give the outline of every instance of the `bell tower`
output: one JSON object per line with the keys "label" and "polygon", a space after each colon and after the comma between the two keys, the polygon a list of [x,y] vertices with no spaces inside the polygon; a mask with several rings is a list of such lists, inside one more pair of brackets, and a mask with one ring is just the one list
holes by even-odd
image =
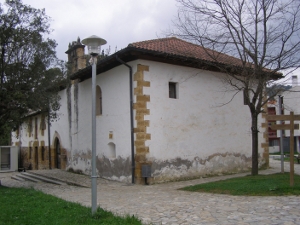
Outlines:
{"label": "bell tower", "polygon": [[85,45],[81,44],[80,38],[78,37],[77,41],[73,41],[72,43],[69,43],[68,50],[64,53],[68,54],[68,64],[72,65],[71,66],[71,70],[72,74],[86,67],[86,56],[84,55],[84,51]]}

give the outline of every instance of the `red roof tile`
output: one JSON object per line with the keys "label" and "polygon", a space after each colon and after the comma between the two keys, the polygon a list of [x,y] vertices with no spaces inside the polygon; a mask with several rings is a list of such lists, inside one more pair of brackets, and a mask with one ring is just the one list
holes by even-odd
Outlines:
{"label": "red roof tile", "polygon": [[[97,65],[97,72],[101,73],[121,64],[117,57],[125,62],[129,62],[133,60],[140,59],[152,60],[167,63],[192,67],[216,71],[221,71],[221,69],[230,69],[230,73],[240,74],[239,65],[242,70],[241,64],[243,62],[239,59],[228,55],[204,48],[198,45],[184,41],[173,36],[172,38],[166,38],[137,42],[129,44],[127,47],[99,61]],[[71,76],[71,80],[78,79],[82,81],[91,77],[91,67],[87,67],[81,70],[80,70]],[[281,78],[283,74],[273,74],[275,80],[276,79]],[[217,57],[217,61],[210,57],[210,53]],[[228,68],[222,68],[221,64],[229,65]],[[237,68],[230,67],[231,65],[237,66]],[[249,67],[252,67],[252,64],[248,63]],[[265,70],[269,73],[273,71]]]}
{"label": "red roof tile", "polygon": [[214,57],[217,57],[217,61],[220,63],[237,65],[241,65],[241,61],[238,59],[228,55],[204,48],[201,46],[179,39],[175,37],[166,38],[150,40],[146,41],[136,42],[128,45],[128,47],[134,47],[140,49],[158,52],[161,53],[184,57],[188,57],[192,58],[206,61],[211,62],[217,62],[209,55],[214,55]]}

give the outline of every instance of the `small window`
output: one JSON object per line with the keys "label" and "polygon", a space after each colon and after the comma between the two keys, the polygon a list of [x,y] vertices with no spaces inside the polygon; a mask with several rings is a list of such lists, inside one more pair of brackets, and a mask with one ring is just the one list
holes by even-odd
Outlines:
{"label": "small window", "polygon": [[269,145],[270,147],[279,146],[279,140],[273,139],[275,140],[269,140]]}
{"label": "small window", "polygon": [[169,82],[169,98],[177,99],[175,98],[179,97],[177,95],[177,90],[176,92],[177,88],[177,83],[171,82]]}
{"label": "small window", "polygon": [[96,91],[96,115],[102,115],[102,93],[101,89],[97,84]]}

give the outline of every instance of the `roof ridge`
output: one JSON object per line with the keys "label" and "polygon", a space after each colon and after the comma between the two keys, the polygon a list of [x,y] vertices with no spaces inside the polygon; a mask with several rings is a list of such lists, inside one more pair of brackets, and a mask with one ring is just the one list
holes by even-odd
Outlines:
{"label": "roof ridge", "polygon": [[198,59],[199,60],[213,63],[217,62],[219,63],[235,65],[241,65],[243,61],[231,55],[208,48],[204,47],[201,45],[184,40],[177,37],[168,37],[166,38],[153,39],[139,42],[135,42],[128,45],[128,48],[132,48],[142,50],[151,51],[168,55],[174,55],[182,57]]}
{"label": "roof ridge", "polygon": [[176,37],[165,37],[167,38],[163,38],[151,39],[142,41],[134,42],[133,42],[129,44],[128,43],[128,47],[132,46],[136,44],[147,43],[151,43],[161,41],[166,41],[172,39],[174,39],[184,41]]}
{"label": "roof ridge", "polygon": [[206,51],[210,51],[216,53],[224,55],[228,57],[232,57],[235,58],[234,56],[228,55],[224,53],[204,47],[195,43],[184,40],[174,36],[171,37],[161,38],[156,39],[152,39],[138,42],[134,42],[129,44],[128,47],[134,47],[147,49],[149,49],[144,47],[138,46],[136,45],[146,44],[146,43],[148,44],[162,42],[160,41],[166,42],[170,40],[174,40],[191,45],[195,46],[197,48],[205,49]]}

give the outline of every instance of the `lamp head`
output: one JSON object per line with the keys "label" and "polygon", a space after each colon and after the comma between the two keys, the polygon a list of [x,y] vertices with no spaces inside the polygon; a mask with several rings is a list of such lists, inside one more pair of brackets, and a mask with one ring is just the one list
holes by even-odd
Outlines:
{"label": "lamp head", "polygon": [[107,42],[107,41],[95,35],[93,35],[89,37],[82,40],[82,43],[88,47],[88,53],[93,56],[100,54],[101,49],[101,45],[105,45]]}

